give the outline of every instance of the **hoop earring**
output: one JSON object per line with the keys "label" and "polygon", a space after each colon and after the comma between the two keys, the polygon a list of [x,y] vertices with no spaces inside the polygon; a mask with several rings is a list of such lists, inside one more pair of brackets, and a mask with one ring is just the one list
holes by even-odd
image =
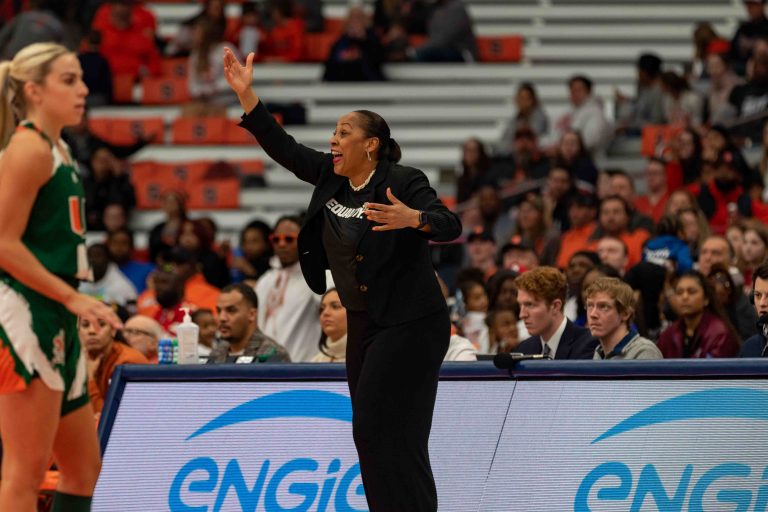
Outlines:
{"label": "hoop earring", "polygon": [[371,161],[371,156],[369,151],[366,151],[368,161]]}

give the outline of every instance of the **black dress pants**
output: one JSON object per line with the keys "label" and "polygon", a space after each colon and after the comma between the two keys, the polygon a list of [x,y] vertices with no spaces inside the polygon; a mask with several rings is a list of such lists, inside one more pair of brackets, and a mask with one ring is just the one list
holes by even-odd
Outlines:
{"label": "black dress pants", "polygon": [[446,309],[408,323],[387,327],[377,326],[366,312],[347,311],[348,325],[346,365],[353,411],[353,435],[361,466],[361,473],[367,501],[371,512],[435,512],[437,508],[437,495],[428,452],[428,444],[437,389],[440,366],[447,351],[450,337],[450,320]]}

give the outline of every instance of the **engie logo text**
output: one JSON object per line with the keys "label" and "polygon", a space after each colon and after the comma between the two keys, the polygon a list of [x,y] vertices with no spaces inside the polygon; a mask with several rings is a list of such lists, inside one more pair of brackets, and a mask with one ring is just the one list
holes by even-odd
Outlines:
{"label": "engie logo text", "polygon": [[[641,453],[642,465],[636,460],[607,460],[592,468],[581,481],[575,496],[574,512],[596,512],[604,510],[687,512],[717,511],[764,512],[768,511],[768,458],[758,456],[768,450],[765,445],[755,441],[766,437],[755,435],[768,428],[768,392],[747,388],[720,388],[689,393],[660,402],[637,413],[617,424],[592,441],[593,446],[632,431],[680,422],[680,429],[666,429],[664,435],[644,437],[641,446],[632,446],[625,437],[613,442],[624,442],[628,453]],[[726,436],[695,428],[686,428],[691,420],[716,420],[757,422],[748,430],[729,430]],[[740,448],[716,459],[717,463],[701,464],[703,458],[696,455],[716,448],[718,434],[723,442],[740,442]],[[681,446],[685,446],[689,460],[678,460],[676,455]],[[669,471],[671,464],[682,469]]]}
{"label": "engie logo text", "polygon": [[[328,450],[319,450],[318,445],[323,430],[335,422],[351,423],[351,406],[349,398],[340,394],[316,390],[292,390],[267,395],[242,404],[218,416],[187,437],[187,442],[197,439],[211,447],[211,453],[200,453],[199,445],[194,451],[201,454],[191,459],[176,470],[168,494],[168,506],[171,512],[217,512],[231,509],[234,503],[244,512],[284,512],[367,512],[359,465],[356,458],[328,455]],[[253,438],[239,440],[243,452],[258,449],[263,456],[257,461],[243,462],[240,457],[223,457],[215,455],[217,446],[232,441],[226,434],[228,427],[251,421],[263,422],[252,429]],[[306,436],[297,440],[290,427],[317,429],[317,438]],[[276,421],[289,424],[276,431]]]}

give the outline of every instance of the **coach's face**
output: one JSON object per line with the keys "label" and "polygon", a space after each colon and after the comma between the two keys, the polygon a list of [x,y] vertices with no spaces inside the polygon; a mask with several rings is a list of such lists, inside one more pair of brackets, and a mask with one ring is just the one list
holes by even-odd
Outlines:
{"label": "coach's face", "polygon": [[[333,158],[333,167],[336,174],[351,178],[360,175],[367,176],[375,166],[377,160],[378,138],[368,137],[362,125],[362,117],[356,113],[352,112],[340,117],[330,140],[330,147]],[[370,161],[367,154],[370,154]]]}

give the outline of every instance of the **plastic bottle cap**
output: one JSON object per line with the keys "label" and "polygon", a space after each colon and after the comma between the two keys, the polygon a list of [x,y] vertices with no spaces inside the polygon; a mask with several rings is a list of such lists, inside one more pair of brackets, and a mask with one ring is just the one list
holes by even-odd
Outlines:
{"label": "plastic bottle cap", "polygon": [[184,311],[183,323],[190,323],[192,322],[190,314],[190,308],[188,307],[182,307],[181,310]]}

